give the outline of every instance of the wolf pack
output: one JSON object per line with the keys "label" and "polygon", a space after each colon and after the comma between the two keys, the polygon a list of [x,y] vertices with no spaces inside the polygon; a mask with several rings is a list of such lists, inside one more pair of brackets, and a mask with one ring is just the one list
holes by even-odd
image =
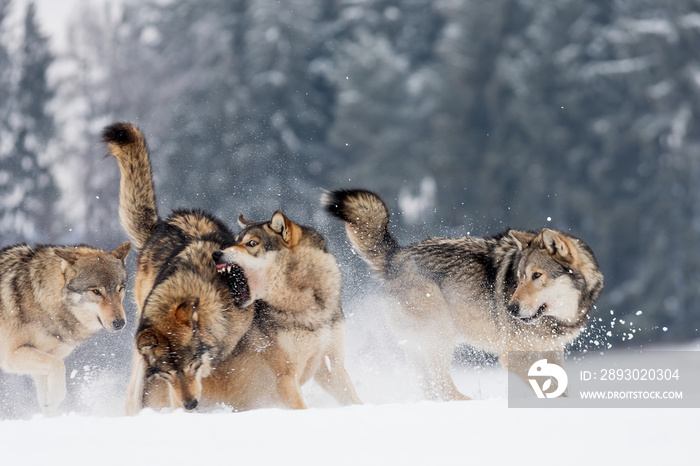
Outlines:
{"label": "wolf pack", "polygon": [[[345,366],[345,320],[341,297],[342,277],[337,261],[329,251],[325,238],[314,228],[298,224],[278,210],[267,219],[248,220],[239,215],[237,232],[211,213],[196,209],[176,209],[163,218],[158,211],[150,155],[144,135],[133,124],[118,122],[103,129],[102,139],[120,169],[119,218],[129,240],[109,252],[89,246],[13,245],[0,250],[0,370],[33,377],[41,413],[55,416],[66,395],[66,356],[102,328],[113,333],[126,327],[126,317],[122,304],[128,283],[126,259],[132,247],[137,253],[133,287],[138,322],[134,337],[130,379],[125,394],[125,414],[133,415],[145,408],[202,411],[223,405],[238,411],[273,406],[300,409],[307,407],[301,387],[312,379],[342,405],[362,404]],[[369,266],[388,299],[384,311],[391,330],[414,368],[426,398],[437,400],[468,400],[455,384],[450,373],[455,347],[463,343],[496,356],[504,368],[526,378],[527,364],[517,358],[521,351],[564,351],[587,326],[589,315],[602,289],[604,279],[590,246],[571,234],[546,228],[539,231],[508,230],[489,237],[430,238],[402,246],[389,229],[390,213],[380,196],[365,189],[340,189],[323,193],[320,207],[343,223],[350,244]]]}

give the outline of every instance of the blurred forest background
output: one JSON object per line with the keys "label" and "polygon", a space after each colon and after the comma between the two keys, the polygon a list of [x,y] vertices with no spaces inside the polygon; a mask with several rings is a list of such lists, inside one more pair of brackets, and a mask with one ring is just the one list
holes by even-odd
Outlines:
{"label": "blurred forest background", "polygon": [[359,293],[368,282],[366,267],[351,253],[342,229],[317,208],[322,189],[362,186],[382,194],[393,212],[393,229],[404,243],[427,236],[489,235],[510,227],[539,229],[546,226],[572,232],[593,246],[607,281],[594,318],[597,330],[619,345],[692,341],[700,336],[700,295],[700,0],[403,0],[181,0],[81,3],[72,16],[65,50],[56,53],[30,2],[0,0],[0,236],[3,246],[19,242],[85,243],[111,249],[127,238],[117,221],[118,168],[99,141],[100,129],[115,120],[133,121],[146,133],[151,148],[161,215],[179,206],[208,208],[232,224],[240,212],[250,219],[266,219],[279,207],[299,222],[316,226],[328,237],[347,277],[346,292]]}

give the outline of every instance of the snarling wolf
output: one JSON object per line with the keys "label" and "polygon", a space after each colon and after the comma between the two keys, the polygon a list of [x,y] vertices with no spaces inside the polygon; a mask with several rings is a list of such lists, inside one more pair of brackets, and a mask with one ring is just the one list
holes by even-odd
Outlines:
{"label": "snarling wolf", "polygon": [[66,387],[64,358],[89,337],[102,328],[110,332],[121,330],[127,323],[122,305],[127,279],[125,261],[132,244],[126,242],[111,252],[104,251],[87,246],[55,246],[43,245],[32,247],[24,244],[8,247],[0,251],[0,368],[8,372],[33,376],[42,413],[53,416],[66,394]]}
{"label": "snarling wolf", "polygon": [[244,229],[238,234],[234,245],[222,251],[214,251],[213,258],[221,275],[226,276],[239,267],[243,270],[255,303],[255,317],[251,327],[239,345],[233,358],[226,362],[228,370],[220,370],[206,381],[204,389],[217,392],[217,398],[239,410],[252,408],[271,403],[297,409],[306,408],[300,387],[312,377],[342,404],[361,403],[344,366],[344,318],[341,306],[341,274],[334,257],[327,250],[325,239],[314,229],[294,223],[278,210],[268,222],[248,222],[241,216],[238,221]]}
{"label": "snarling wolf", "polygon": [[456,387],[450,375],[450,365],[455,345],[465,343],[498,356],[502,364],[524,379],[527,369],[524,363],[508,357],[510,351],[561,351],[578,336],[587,324],[588,316],[603,287],[603,278],[592,251],[582,240],[565,233],[548,229],[534,232],[512,230],[492,237],[431,238],[402,247],[388,229],[390,213],[379,196],[367,190],[338,190],[323,194],[322,203],[327,212],[344,221],[350,243],[383,282],[392,302],[389,319],[396,336],[407,341],[405,347],[419,374],[426,396],[438,399],[466,399]]}
{"label": "snarling wolf", "polygon": [[121,174],[119,201],[119,214],[121,223],[138,251],[135,296],[140,320],[136,335],[132,372],[127,394],[126,414],[134,414],[144,407],[196,408],[202,396],[202,380],[221,359],[229,356],[252,322],[254,312],[248,287],[242,275],[235,270],[225,276],[217,274],[211,258],[213,252],[234,243],[234,235],[221,220],[204,211],[182,209],[173,211],[165,220],[158,216],[149,152],[143,134],[129,123],[116,123],[103,129],[103,140],[118,163]]}

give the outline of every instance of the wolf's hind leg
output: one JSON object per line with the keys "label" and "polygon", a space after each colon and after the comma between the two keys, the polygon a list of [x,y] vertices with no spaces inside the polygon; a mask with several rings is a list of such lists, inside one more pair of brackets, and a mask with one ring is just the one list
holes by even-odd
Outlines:
{"label": "wolf's hind leg", "polygon": [[319,385],[343,405],[358,404],[362,403],[345,368],[345,356],[344,345],[345,337],[343,325],[336,325],[333,330],[333,339],[316,372],[314,378]]}
{"label": "wolf's hind leg", "polygon": [[325,390],[343,405],[358,404],[362,403],[344,366],[344,359],[341,339],[340,343],[336,340],[321,362],[319,368],[314,376],[314,380]]}
{"label": "wolf's hind leg", "polygon": [[412,274],[390,282],[391,292],[395,298],[389,309],[389,318],[392,329],[398,341],[403,341],[402,346],[420,378],[421,385],[426,398],[439,400],[465,400],[470,399],[457,389],[451,377],[450,372],[454,349],[459,338],[451,315],[450,306],[445,300],[442,290],[437,283],[418,278],[419,274]]}
{"label": "wolf's hind leg", "polygon": [[[337,365],[332,369],[332,373],[324,369],[319,370],[315,376],[315,379],[317,383],[343,405],[362,404],[362,403],[346,370],[342,365]],[[325,366],[325,361],[321,364]]]}
{"label": "wolf's hind leg", "polygon": [[424,395],[429,399],[449,401],[456,400],[470,400],[470,398],[459,391],[454,383],[450,373],[454,346],[449,340],[443,344],[436,341],[419,341],[407,342],[404,347],[408,358],[417,372]]}
{"label": "wolf's hind leg", "polygon": [[428,354],[432,380],[430,380],[431,389],[437,396],[437,398],[447,401],[458,400],[470,400],[470,398],[459,391],[454,382],[450,373],[454,346],[449,344],[449,347],[440,348],[436,348]]}

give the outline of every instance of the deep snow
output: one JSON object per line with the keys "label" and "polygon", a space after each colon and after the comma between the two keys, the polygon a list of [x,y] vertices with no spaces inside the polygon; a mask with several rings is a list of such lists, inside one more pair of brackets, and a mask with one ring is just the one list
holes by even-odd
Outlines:
{"label": "deep snow", "polygon": [[92,464],[104,465],[226,463],[230,464],[431,465],[549,464],[690,464],[696,449],[698,411],[663,409],[602,410],[566,409],[520,410],[507,408],[506,399],[489,399],[484,401],[448,402],[426,402],[355,406],[343,408],[314,408],[303,411],[268,409],[239,413],[190,414],[182,412],[161,414],[146,410],[136,417],[103,417],[67,415],[51,419],[37,417],[29,421],[0,421],[0,458],[3,465]]}
{"label": "deep snow", "polygon": [[[65,414],[55,418],[44,418],[38,415],[28,420],[0,420],[0,464],[5,465],[105,465],[156,464],[173,465],[221,463],[227,464],[382,465],[466,465],[563,463],[568,465],[613,464],[688,464],[696,449],[698,409],[515,409],[507,407],[505,371],[495,366],[479,369],[458,367],[453,371],[459,388],[480,400],[460,402],[438,402],[420,401],[413,375],[399,364],[394,370],[376,371],[376,365],[364,365],[351,362],[349,368],[356,377],[358,391],[367,404],[362,406],[340,407],[314,383],[305,385],[304,394],[311,408],[302,412],[271,408],[234,414],[224,407],[212,413],[158,412],[147,410],[134,417],[122,416],[122,397],[116,393],[86,399],[96,414]],[[105,385],[104,380],[83,387],[86,394]],[[386,401],[395,397],[399,402]]]}
{"label": "deep snow", "polygon": [[[379,313],[364,311],[368,302],[381,308],[377,296],[369,296],[348,306],[347,368],[365,405],[341,408],[313,382],[304,386],[304,397],[311,408],[302,412],[271,408],[235,414],[225,406],[211,413],[157,412],[146,410],[134,417],[123,416],[125,377],[110,371],[72,369],[75,402],[71,406],[73,411],[52,419],[31,415],[21,420],[0,420],[0,465],[150,465],[226,464],[383,465],[466,465],[563,463],[568,465],[613,464],[692,464],[698,432],[698,409],[515,409],[507,407],[507,373],[498,366],[455,366],[452,373],[459,388],[476,401],[456,402],[422,402],[415,375],[406,363],[398,345],[390,336]],[[681,349],[699,350],[700,342]],[[28,407],[37,402],[27,392]],[[121,357],[126,365],[131,359]]]}

